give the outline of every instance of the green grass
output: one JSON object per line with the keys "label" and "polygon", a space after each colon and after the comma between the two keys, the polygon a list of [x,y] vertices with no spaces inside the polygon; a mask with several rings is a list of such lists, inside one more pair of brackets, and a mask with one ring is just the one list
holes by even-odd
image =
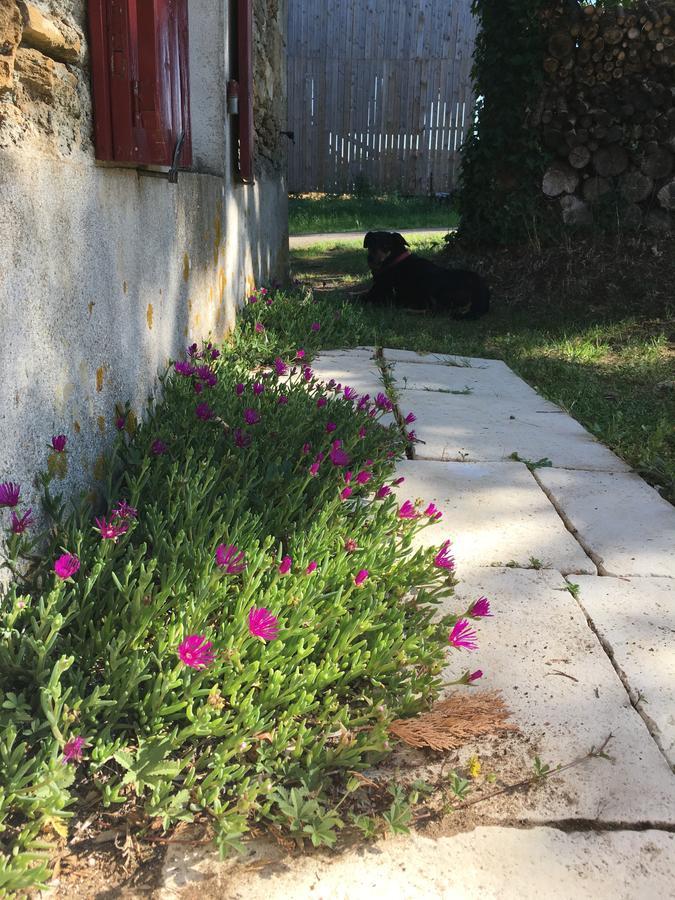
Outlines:
{"label": "green grass", "polygon": [[395,195],[387,195],[376,197],[363,197],[316,194],[289,197],[289,230],[291,235],[327,232],[410,229],[415,228],[454,228],[457,224],[457,214],[453,207],[425,197],[402,197]]}
{"label": "green grass", "polygon": [[[675,328],[667,294],[672,280],[661,257],[648,246],[643,256],[631,247],[632,266],[623,266],[626,251],[597,246],[584,248],[557,248],[554,253],[519,258],[514,253],[470,258],[453,251],[452,262],[471,265],[487,274],[493,290],[493,308],[489,316],[476,322],[461,322],[364,307],[353,334],[343,336],[345,345],[366,344],[502,359],[546,397],[561,406],[662,491],[663,495],[675,501],[675,392],[658,386],[675,378]],[[337,300],[369,277],[364,255],[356,244],[325,244],[292,253],[294,276],[313,285],[324,296]],[[439,242],[414,241],[414,250],[430,255],[439,252]]]}

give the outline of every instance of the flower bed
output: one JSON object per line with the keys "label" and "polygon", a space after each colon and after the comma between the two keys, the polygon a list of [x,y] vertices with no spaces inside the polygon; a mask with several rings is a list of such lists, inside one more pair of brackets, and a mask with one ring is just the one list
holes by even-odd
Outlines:
{"label": "flower bed", "polygon": [[[161,818],[164,828],[205,815],[223,852],[237,844],[252,822],[286,822],[277,788],[311,790],[320,826],[303,830],[316,844],[331,843],[343,822],[329,809],[346,772],[370,765],[389,750],[387,727],[393,718],[416,713],[437,695],[448,646],[469,648],[475,636],[456,616],[432,621],[438,599],[452,591],[453,571],[448,549],[413,550],[413,534],[440,514],[433,506],[397,505],[390,488],[395,461],[404,449],[398,430],[380,427],[381,408],[335,385],[330,389],[316,381],[301,355],[288,347],[291,322],[276,335],[269,324],[256,330],[251,304],[231,344],[221,351],[193,346],[163,377],[163,398],[137,427],[132,413],[119,411],[117,438],[101,496],[65,517],[50,474],[42,476],[50,527],[35,552],[30,511],[23,510],[20,485],[0,485],[0,504],[9,514],[8,563],[16,575],[2,600],[0,744],[0,890],[12,891],[47,880],[49,848],[64,835],[81,795],[96,791],[104,808],[134,806],[149,819]],[[51,456],[69,452],[65,436],[56,437]]]}

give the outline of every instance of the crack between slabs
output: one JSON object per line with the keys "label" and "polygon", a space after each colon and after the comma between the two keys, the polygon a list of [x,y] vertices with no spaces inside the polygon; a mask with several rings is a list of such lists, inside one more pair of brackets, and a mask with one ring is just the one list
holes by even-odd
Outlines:
{"label": "crack between slabs", "polygon": [[512,828],[520,830],[532,830],[538,828],[550,828],[559,830],[566,833],[572,833],[576,832],[585,833],[593,832],[597,833],[627,831],[643,832],[650,830],[655,830],[675,834],[675,823],[658,821],[650,821],[628,822],[619,820],[615,821],[600,821],[593,819],[582,819],[569,818],[537,821],[507,820],[498,819],[480,822],[478,827],[483,827],[487,828],[496,827]]}
{"label": "crack between slabs", "polygon": [[[383,384],[387,395],[393,404],[392,413],[403,438],[406,439],[406,432],[404,419],[398,405],[397,393],[395,385],[389,369],[390,364],[385,360],[383,349],[380,345],[375,348],[375,360],[380,370]],[[413,461],[416,458],[414,445],[406,440],[406,458]]]}

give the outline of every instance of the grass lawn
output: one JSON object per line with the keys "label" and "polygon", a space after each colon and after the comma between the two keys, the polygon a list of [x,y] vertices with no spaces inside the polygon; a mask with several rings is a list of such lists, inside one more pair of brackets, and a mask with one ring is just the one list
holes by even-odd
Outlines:
{"label": "grass lawn", "polygon": [[[358,318],[357,333],[345,337],[345,342],[503,359],[546,397],[561,406],[675,502],[675,326],[672,294],[674,253],[653,243],[616,247],[591,241],[538,252],[499,251],[489,255],[471,255],[428,240],[414,240],[415,250],[430,256],[443,250],[445,264],[471,266],[484,273],[492,286],[494,308],[488,317],[476,322],[459,322],[386,310],[365,309]],[[364,254],[357,241],[346,244],[328,243],[292,252],[294,276],[337,301],[369,276]]]}
{"label": "grass lawn", "polygon": [[337,231],[398,230],[404,226],[408,228],[451,228],[457,226],[457,215],[453,206],[424,197],[403,197],[392,195],[373,197],[356,197],[348,195],[303,194],[289,196],[289,229],[291,235]]}

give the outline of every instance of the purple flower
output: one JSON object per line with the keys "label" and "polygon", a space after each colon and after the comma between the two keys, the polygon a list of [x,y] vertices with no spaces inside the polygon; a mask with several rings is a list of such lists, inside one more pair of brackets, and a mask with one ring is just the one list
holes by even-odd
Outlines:
{"label": "purple flower", "polygon": [[116,541],[118,537],[124,534],[128,531],[129,527],[128,523],[123,520],[117,524],[112,518],[108,522],[104,516],[95,518],[96,527],[99,532],[102,539]]}
{"label": "purple flower", "polygon": [[333,422],[328,422],[325,427],[325,429],[326,433],[330,433],[334,432],[337,428],[337,425]]}
{"label": "purple flower", "polygon": [[313,375],[313,371],[309,366],[305,366],[302,371],[303,377],[306,382],[308,382],[312,379]]}
{"label": "purple flower", "polygon": [[433,520],[438,520],[442,517],[443,513],[436,507],[434,503],[430,503],[425,509],[423,514]]}
{"label": "purple flower", "polygon": [[167,452],[168,448],[166,444],[160,439],[156,439],[151,445],[151,452],[155,455],[162,455]]}
{"label": "purple flower", "polygon": [[205,636],[197,634],[193,634],[184,639],[177,648],[177,652],[181,661],[187,666],[191,668],[198,669],[205,668],[214,662],[216,657],[215,653],[212,649],[212,643],[206,640]]}
{"label": "purple flower", "polygon": [[66,553],[59,557],[54,563],[53,568],[55,573],[60,579],[65,580],[73,576],[80,569],[80,562],[77,556],[73,554]]}
{"label": "purple flower", "polygon": [[260,334],[265,332],[266,331],[265,326],[261,323],[256,321],[255,326],[255,332]]}
{"label": "purple flower", "polygon": [[64,452],[66,447],[67,439],[66,435],[61,434],[61,435],[52,436],[51,445],[55,452],[60,453]]}
{"label": "purple flower", "polygon": [[19,501],[21,488],[19,484],[11,482],[0,483],[0,507],[16,507]]}
{"label": "purple flower", "polygon": [[261,395],[264,391],[264,385],[260,382],[255,382],[253,388],[253,392],[255,396],[257,396]]}
{"label": "purple flower", "polygon": [[227,574],[239,574],[246,568],[245,555],[236,546],[220,544],[216,549],[215,558],[216,562],[219,567],[224,568]]}
{"label": "purple flower", "polygon": [[474,602],[467,613],[468,616],[472,618],[492,617],[490,610],[490,603],[486,597],[481,597],[476,601]]}
{"label": "purple flower", "polygon": [[409,519],[407,520],[417,519],[419,516],[413,504],[410,500],[406,500],[403,505],[399,508],[398,515],[399,519]]}
{"label": "purple flower", "polygon": [[137,509],[132,507],[124,499],[118,502],[117,507],[113,510],[112,517],[114,518],[129,519],[137,519]]}
{"label": "purple flower", "polygon": [[194,368],[191,364],[187,362],[178,361],[174,363],[174,368],[177,374],[186,377],[191,377],[194,373]]}
{"label": "purple flower", "polygon": [[300,360],[304,359],[305,355],[305,350],[303,349],[298,349],[296,353],[296,358]]}
{"label": "purple flower", "polygon": [[239,428],[235,428],[233,432],[233,439],[235,446],[243,449],[249,447],[252,442],[252,436],[245,431]]}
{"label": "purple flower", "polygon": [[433,561],[434,567],[443,568],[449,570],[453,570],[455,565],[453,557],[449,555],[448,550],[451,542],[447,539],[441,546]]}
{"label": "purple flower", "polygon": [[359,429],[358,434],[358,438],[363,439],[366,437],[367,433],[367,429],[363,426]]}
{"label": "purple flower", "polygon": [[270,611],[265,608],[260,608],[252,607],[249,613],[249,630],[252,635],[267,640],[272,640],[278,638],[278,619]]}
{"label": "purple flower", "polygon": [[215,387],[217,383],[217,377],[208,366],[200,366],[195,369],[195,375],[211,387]]}
{"label": "purple flower", "polygon": [[255,304],[258,300],[257,295],[253,294],[248,297],[249,304]]}
{"label": "purple flower", "polygon": [[34,520],[31,515],[33,509],[29,508],[22,518],[17,515],[16,511],[12,510],[11,519],[11,531],[15,534],[21,534],[25,532],[27,528],[34,524]]}
{"label": "purple flower", "polygon": [[241,396],[244,393],[245,387],[243,383],[237,383],[235,387],[235,391],[237,396]]}
{"label": "purple flower", "polygon": [[401,476],[392,481],[392,485],[397,486],[401,484],[405,481],[405,477]]}
{"label": "purple flower", "polygon": [[414,413],[410,412],[405,418],[404,420],[405,424],[411,424],[416,421],[416,417]]}
{"label": "purple flower", "polygon": [[468,682],[471,683],[476,681],[483,677],[483,672],[479,669],[469,674],[468,678]]}
{"label": "purple flower", "polygon": [[391,401],[384,393],[381,392],[376,395],[375,402],[376,407],[384,411],[391,411],[393,405]]}
{"label": "purple flower", "polygon": [[289,400],[288,396],[284,394],[281,394],[278,399],[277,404],[280,405],[284,405],[288,404]]}
{"label": "purple flower", "polygon": [[346,466],[350,464],[351,458],[347,452],[338,447],[334,447],[329,454],[330,459],[334,466]]}
{"label": "purple flower", "polygon": [[212,360],[214,360],[214,361],[220,357],[220,351],[216,349],[212,349],[210,355]]}
{"label": "purple flower", "polygon": [[198,353],[198,347],[197,343],[194,343],[188,347],[187,350],[188,355],[193,358],[198,358],[201,354]]}
{"label": "purple flower", "polygon": [[252,425],[256,424],[260,422],[261,418],[260,414],[255,409],[251,408],[246,408],[244,411],[244,418],[247,424]]}
{"label": "purple flower", "polygon": [[195,413],[198,418],[203,421],[207,421],[213,419],[215,414],[208,404],[209,403],[201,403],[196,406]]}
{"label": "purple flower", "polygon": [[314,477],[318,474],[320,466],[320,462],[314,462],[309,468],[310,476]]}
{"label": "purple flower", "polygon": [[277,376],[284,376],[288,371],[288,367],[283,361],[280,357],[276,357],[274,362],[274,366]]}
{"label": "purple flower", "polygon": [[343,391],[345,399],[350,401],[354,400],[358,396],[358,392],[352,387],[346,386]]}
{"label": "purple flower", "polygon": [[340,499],[343,501],[349,499],[353,493],[353,489],[350,487],[345,487],[340,493]]}
{"label": "purple flower", "polygon": [[194,382],[193,387],[194,393],[198,394],[202,393],[204,385],[200,382]]}
{"label": "purple flower", "polygon": [[120,416],[115,420],[115,425],[118,431],[124,430],[126,423],[126,416]]}
{"label": "purple flower", "polygon": [[311,325],[311,331],[317,333],[321,330],[321,326],[319,322],[313,322]]}
{"label": "purple flower", "polygon": [[388,496],[391,492],[391,488],[387,485],[383,485],[383,486],[379,488],[375,495],[375,499],[383,499]]}
{"label": "purple flower", "polygon": [[367,569],[363,569],[358,572],[354,579],[355,587],[360,587],[366,580],[369,576],[369,572]]}
{"label": "purple flower", "polygon": [[478,646],[475,642],[477,637],[476,633],[470,626],[468,621],[460,619],[455,624],[449,635],[448,640],[451,645],[458,649],[476,650]]}
{"label": "purple flower", "polygon": [[289,573],[291,569],[292,565],[292,558],[289,556],[284,556],[278,568],[279,574],[281,575],[285,575]]}
{"label": "purple flower", "polygon": [[367,484],[372,478],[372,473],[362,470],[357,474],[356,478],[356,482],[361,485]]}
{"label": "purple flower", "polygon": [[406,435],[407,440],[411,443],[413,443],[417,442],[417,436],[415,431],[411,429]]}
{"label": "purple flower", "polygon": [[370,395],[365,393],[360,399],[357,405],[357,410],[363,411],[367,409],[369,404]]}
{"label": "purple flower", "polygon": [[326,406],[327,404],[327,399],[322,396],[317,399],[317,408],[322,408]]}
{"label": "purple flower", "polygon": [[63,750],[62,763],[64,765],[73,762],[77,762],[81,761],[83,753],[83,749],[86,745],[85,737],[77,736],[70,739],[65,743]]}
{"label": "purple flower", "polygon": [[311,561],[304,572],[308,575],[311,574],[316,570],[318,565],[315,561]]}
{"label": "purple flower", "polygon": [[311,443],[307,442],[303,444],[302,449],[301,451],[303,455],[307,455],[310,452],[311,448]]}

